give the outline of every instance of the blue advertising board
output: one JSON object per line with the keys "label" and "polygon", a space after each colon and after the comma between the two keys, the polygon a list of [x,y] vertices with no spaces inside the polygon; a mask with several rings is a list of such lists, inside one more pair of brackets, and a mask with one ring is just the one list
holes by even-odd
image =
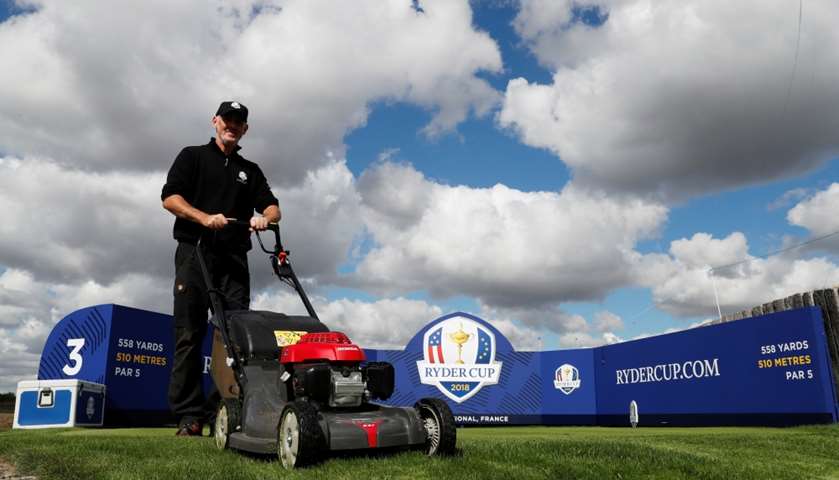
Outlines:
{"label": "blue advertising board", "polygon": [[[368,361],[392,362],[396,371],[396,389],[388,405],[410,405],[427,396],[446,400],[460,425],[533,424],[566,425],[629,425],[629,402],[637,403],[641,425],[707,425],[742,424],[780,425],[837,422],[837,405],[820,309],[809,307],[601,347],[540,352],[516,351],[503,334],[485,320],[461,311],[435,319],[414,335],[403,350],[365,350]],[[74,311],[55,326],[47,341],[41,359],[38,379],[78,379],[107,384],[106,421],[109,425],[171,423],[167,394],[173,352],[172,316],[114,305],[102,305]],[[206,336],[204,348],[205,374],[209,372],[210,335]],[[207,392],[211,381],[208,373],[203,380]]]}
{"label": "blue advertising board", "polygon": [[820,309],[809,307],[607,346],[596,349],[595,356],[599,371],[597,378],[597,410],[599,424],[628,424],[629,403],[634,400],[638,406],[641,425],[668,424],[674,425],[729,424],[798,424],[836,421],[835,397]]}
{"label": "blue advertising board", "polygon": [[[90,381],[107,385],[105,424],[158,424],[172,421],[168,406],[167,393],[172,361],[173,343],[172,316],[111,304],[85,308],[71,313],[56,325],[47,339],[41,358],[37,379],[76,379]],[[204,345],[205,367],[205,392],[211,382],[208,372],[211,334],[206,336]]]}
{"label": "blue advertising board", "polygon": [[573,349],[542,352],[539,357],[541,375],[543,424],[560,425],[587,425],[596,423],[596,374],[593,349]]}

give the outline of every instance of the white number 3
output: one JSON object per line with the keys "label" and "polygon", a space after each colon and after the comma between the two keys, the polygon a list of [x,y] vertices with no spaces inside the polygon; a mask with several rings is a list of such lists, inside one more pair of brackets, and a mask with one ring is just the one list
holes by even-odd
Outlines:
{"label": "white number 3", "polygon": [[65,364],[62,370],[67,376],[74,376],[81,370],[83,362],[83,358],[79,353],[85,343],[85,338],[75,338],[67,340],[67,346],[73,348],[69,353],[69,359],[73,366]]}

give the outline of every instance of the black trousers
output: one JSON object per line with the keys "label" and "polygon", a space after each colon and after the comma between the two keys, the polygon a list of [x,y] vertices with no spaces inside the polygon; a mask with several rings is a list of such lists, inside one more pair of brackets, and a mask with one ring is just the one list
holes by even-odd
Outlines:
{"label": "black trousers", "polygon": [[[203,375],[205,363],[202,351],[202,344],[208,328],[208,311],[211,307],[206,284],[196,254],[197,246],[184,242],[179,242],[175,256],[174,313],[174,358],[171,374],[168,395],[170,408],[181,425],[196,420],[204,422],[212,417],[219,399],[214,387],[205,395],[203,389]],[[224,309],[248,309],[250,300],[249,272],[246,252],[230,252],[223,249],[202,246],[201,250],[210,274],[212,285],[224,295]]]}

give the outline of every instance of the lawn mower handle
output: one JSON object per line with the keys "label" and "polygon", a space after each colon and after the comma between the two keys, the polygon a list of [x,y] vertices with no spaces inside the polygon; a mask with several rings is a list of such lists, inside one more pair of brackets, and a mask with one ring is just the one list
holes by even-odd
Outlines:
{"label": "lawn mower handle", "polygon": [[[268,224],[267,229],[273,232],[275,237],[276,242],[273,251],[265,248],[259,235],[259,231],[255,231],[260,248],[269,255],[270,260],[273,271],[281,280],[286,279],[298,294],[307,311],[309,316],[319,320],[319,318],[298,279],[290,263],[289,258],[290,252],[283,248],[281,241],[280,227],[278,222],[272,222]],[[250,221],[228,218],[228,225],[244,227],[250,227]]]}
{"label": "lawn mower handle", "polygon": [[[281,240],[279,224],[278,222],[270,222],[267,226],[267,230],[274,232],[276,243],[276,251],[283,251]],[[227,218],[228,224],[229,225],[241,227],[246,227],[250,228],[250,220],[240,220],[233,218]],[[273,252],[267,251],[265,252],[271,254]]]}
{"label": "lawn mower handle", "polygon": [[[282,247],[279,224],[276,222],[272,222],[267,225],[267,230],[274,232],[276,242],[273,251],[265,248],[257,230],[254,230],[261,249],[269,255],[271,266],[276,276],[289,285],[297,292],[306,309],[309,316],[319,321],[319,318],[292,268],[288,258],[289,252]],[[196,248],[195,252],[207,289],[213,312],[213,323],[220,331],[228,358],[237,363],[236,353],[233,349],[226,323],[223,295],[212,284],[211,277],[200,248]],[[227,225],[234,227],[250,227],[250,221],[240,220],[233,218],[227,218]],[[237,373],[237,382],[241,387],[242,383],[248,381],[243,370]]]}

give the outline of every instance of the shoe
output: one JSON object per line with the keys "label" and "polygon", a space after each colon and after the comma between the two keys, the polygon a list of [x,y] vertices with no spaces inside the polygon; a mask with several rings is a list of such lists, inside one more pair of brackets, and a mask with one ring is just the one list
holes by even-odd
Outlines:
{"label": "shoe", "polygon": [[176,433],[176,436],[202,436],[203,425],[197,421],[193,421],[184,424],[180,426]]}

